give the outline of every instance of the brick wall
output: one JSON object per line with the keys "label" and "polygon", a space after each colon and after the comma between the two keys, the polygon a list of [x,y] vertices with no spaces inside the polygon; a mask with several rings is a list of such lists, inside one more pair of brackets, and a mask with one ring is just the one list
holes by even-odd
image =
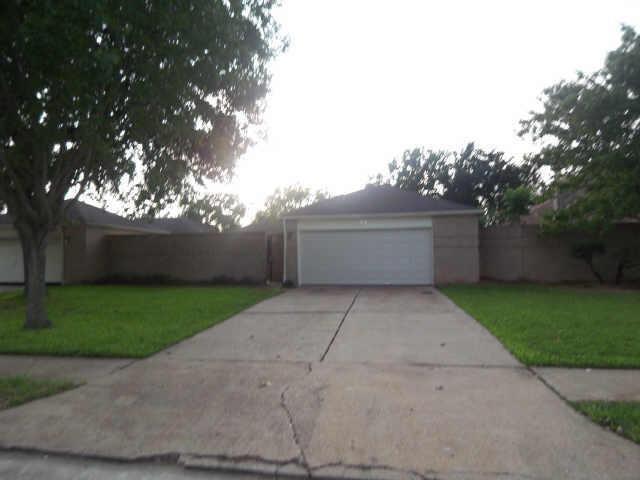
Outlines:
{"label": "brick wall", "polygon": [[64,283],[69,284],[90,283],[102,280],[109,275],[109,239],[114,236],[125,236],[137,234],[134,231],[114,228],[77,224],[79,225],[69,225],[64,227]]}
{"label": "brick wall", "polygon": [[[595,278],[584,261],[574,258],[571,254],[571,245],[582,239],[580,235],[566,235],[554,236],[542,235],[538,226],[514,224],[496,226],[480,230],[480,262],[481,278],[505,281],[560,282],[593,282]],[[606,280],[611,281],[615,275],[617,250],[625,246],[638,245],[640,241],[640,225],[618,225],[605,239],[608,251],[605,255],[598,256],[594,262],[598,270],[605,276]]]}
{"label": "brick wall", "polygon": [[450,283],[473,283],[479,281],[479,264],[478,215],[459,215],[457,216],[436,216],[432,217],[433,227],[434,259],[434,283],[438,285]]}
{"label": "brick wall", "polygon": [[237,232],[233,233],[159,235],[108,236],[108,276],[125,279],[141,279],[159,277],[188,282],[205,282],[225,279],[233,281],[263,283],[267,278],[267,254],[265,233],[259,232]]}
{"label": "brick wall", "polygon": [[298,262],[297,237],[296,233],[297,225],[297,221],[293,220],[287,220],[286,225],[287,232],[286,249],[286,280],[295,284],[297,284],[298,278]]}

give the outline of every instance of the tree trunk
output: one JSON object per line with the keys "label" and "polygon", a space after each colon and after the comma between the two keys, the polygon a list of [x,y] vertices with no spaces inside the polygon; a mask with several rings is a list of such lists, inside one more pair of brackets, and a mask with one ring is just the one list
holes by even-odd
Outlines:
{"label": "tree trunk", "polygon": [[594,265],[592,260],[591,259],[587,261],[587,262],[590,269],[593,274],[597,279],[600,284],[605,284],[604,279],[600,273],[597,270]]}
{"label": "tree trunk", "polygon": [[25,329],[41,329],[51,327],[51,323],[48,318],[46,310],[46,286],[45,277],[47,236],[46,232],[33,235],[22,235],[22,245],[25,261],[25,288],[27,299],[26,318],[24,326]]}
{"label": "tree trunk", "polygon": [[620,260],[617,266],[615,280],[615,285],[620,285],[622,282],[624,278],[625,261],[624,260]]}

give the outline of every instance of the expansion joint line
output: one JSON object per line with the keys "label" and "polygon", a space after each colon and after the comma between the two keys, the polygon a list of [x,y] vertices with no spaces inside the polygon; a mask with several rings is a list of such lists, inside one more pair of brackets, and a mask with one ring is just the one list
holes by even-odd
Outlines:
{"label": "expansion joint line", "polygon": [[355,295],[352,301],[341,320],[337,328],[326,349],[320,359],[320,362],[324,361],[335,340],[343,325],[345,321],[356,301],[361,291],[358,290]]}

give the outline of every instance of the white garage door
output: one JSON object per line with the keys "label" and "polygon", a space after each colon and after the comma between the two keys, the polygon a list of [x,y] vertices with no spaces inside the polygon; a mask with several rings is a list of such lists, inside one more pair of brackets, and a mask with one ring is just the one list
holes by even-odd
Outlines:
{"label": "white garage door", "polygon": [[432,284],[433,275],[432,240],[432,230],[428,228],[415,229],[312,231],[300,231],[300,238],[299,264],[300,284],[362,284],[383,285],[387,284],[408,285]]}
{"label": "white garage door", "polygon": [[[24,283],[22,251],[20,243],[17,238],[0,238],[0,283]],[[62,278],[63,268],[62,241],[58,238],[53,238],[48,241],[47,252],[46,281],[50,283],[62,283]]]}

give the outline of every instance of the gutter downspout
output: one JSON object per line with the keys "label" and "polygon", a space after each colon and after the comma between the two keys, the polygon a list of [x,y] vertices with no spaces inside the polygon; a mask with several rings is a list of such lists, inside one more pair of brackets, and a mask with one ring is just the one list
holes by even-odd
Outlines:
{"label": "gutter downspout", "polygon": [[286,219],[283,219],[283,277],[282,282],[284,285],[287,281],[287,238]]}

